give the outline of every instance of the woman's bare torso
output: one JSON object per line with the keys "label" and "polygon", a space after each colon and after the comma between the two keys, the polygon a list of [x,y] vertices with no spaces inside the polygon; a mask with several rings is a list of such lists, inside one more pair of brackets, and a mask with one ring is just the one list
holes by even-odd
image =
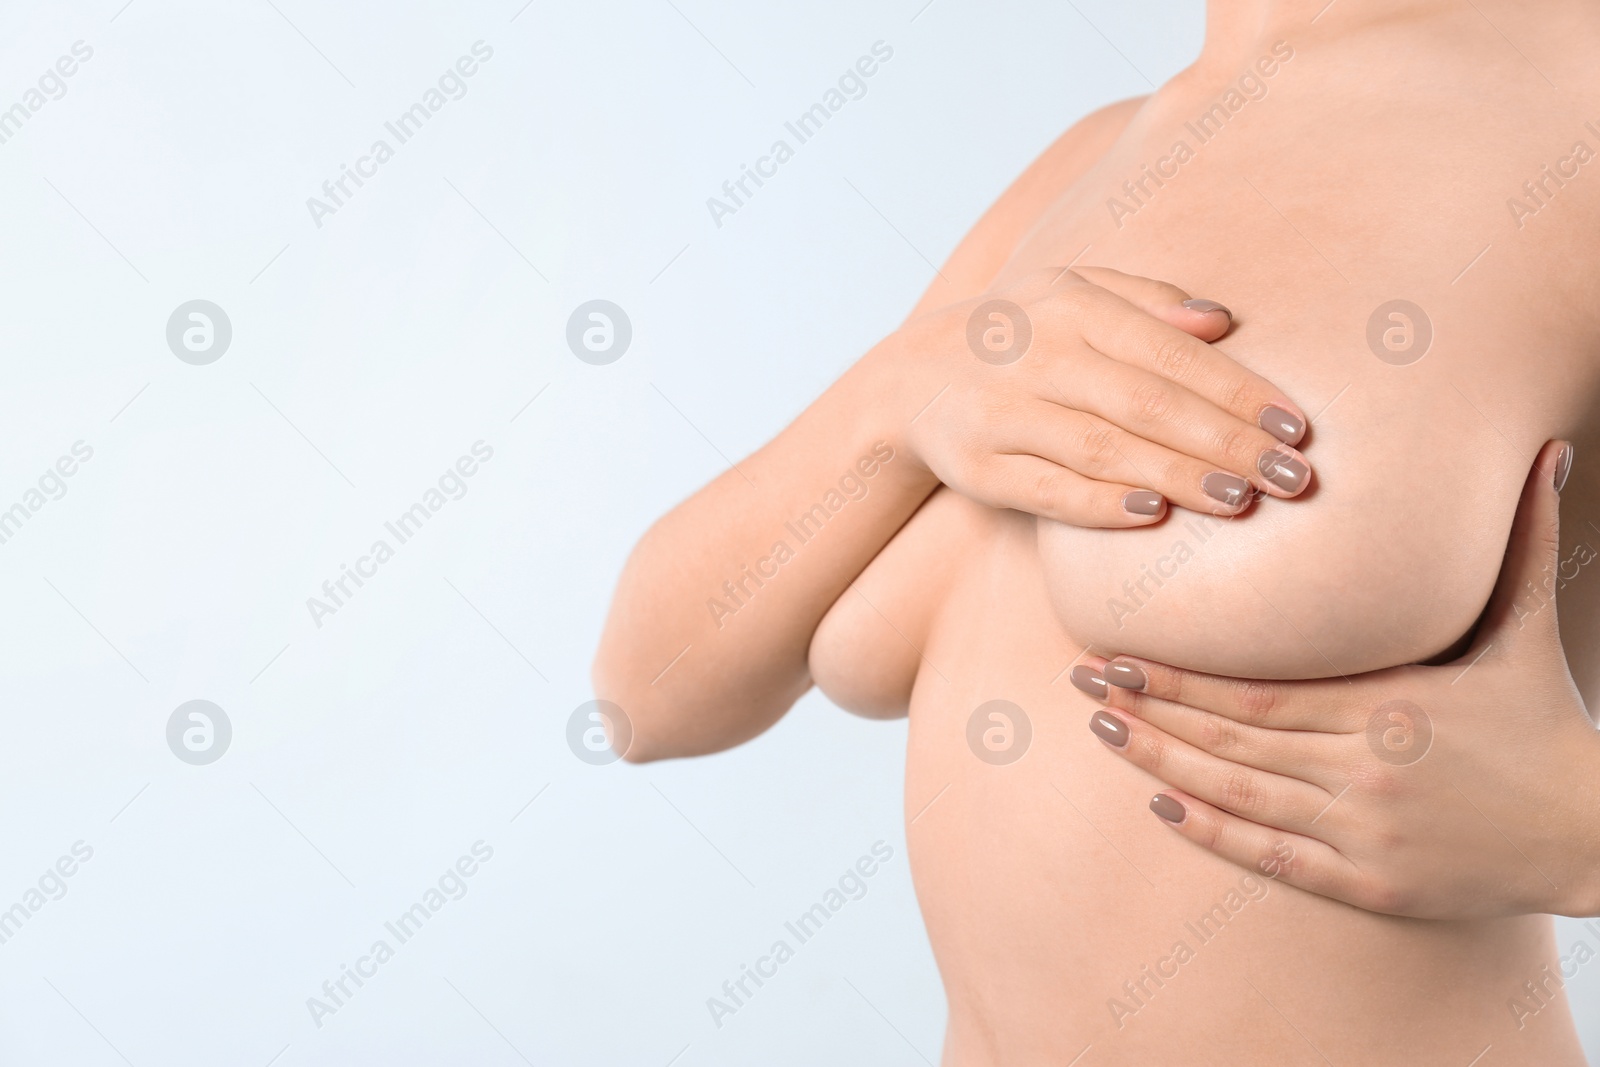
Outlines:
{"label": "woman's bare torso", "polygon": [[[1086,729],[1093,703],[1068,685],[1065,670],[1086,651],[1139,654],[1197,669],[1251,677],[1333,677],[1424,659],[1445,650],[1474,623],[1498,572],[1515,503],[1535,451],[1551,436],[1576,440],[1579,460],[1562,505],[1569,536],[1599,545],[1598,478],[1588,430],[1600,383],[1594,289],[1600,211],[1600,78],[1587,70],[1600,25],[1506,14],[1495,31],[1470,7],[1441,25],[1380,27],[1355,43],[1322,48],[1314,31],[1266,40],[1229,74],[1190,72],[1136,109],[1102,159],[1065,177],[993,283],[1075,260],[1169,280],[1234,307],[1239,325],[1220,347],[1282,388],[1315,418],[1304,448],[1318,472],[1315,488],[1300,501],[1265,500],[1231,523],[1176,510],[1162,525],[1134,531],[1083,531],[980,507],[942,490],[923,507],[825,618],[812,645],[813,675],[845,706],[910,706],[906,815],[917,889],[950,1000],[947,1064],[1438,1064],[1500,1063],[1581,1064],[1563,1002],[1519,1024],[1507,1005],[1556,958],[1549,920],[1539,917],[1472,923],[1419,922],[1373,915],[1271,882],[1205,854],[1163,827],[1145,808],[1156,781],[1103,751]],[[1561,611],[1575,678],[1591,692],[1600,581],[1580,575],[1562,590]],[[1369,345],[1368,319],[1394,299],[1423,308],[1433,334],[1426,355],[1393,347]],[[1020,708],[1032,737],[1012,736],[1013,763],[985,761],[969,729],[979,707],[998,699]]]}

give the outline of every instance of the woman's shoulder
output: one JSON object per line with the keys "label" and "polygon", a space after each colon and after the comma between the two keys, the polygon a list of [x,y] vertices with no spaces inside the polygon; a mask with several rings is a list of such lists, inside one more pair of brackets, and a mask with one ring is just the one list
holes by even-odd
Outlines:
{"label": "woman's shoulder", "polygon": [[1021,243],[1066,188],[1091,168],[1122,133],[1148,97],[1135,97],[1104,106],[1079,119],[1038,156],[1006,189],[962,239],[913,311],[911,318],[985,292]]}

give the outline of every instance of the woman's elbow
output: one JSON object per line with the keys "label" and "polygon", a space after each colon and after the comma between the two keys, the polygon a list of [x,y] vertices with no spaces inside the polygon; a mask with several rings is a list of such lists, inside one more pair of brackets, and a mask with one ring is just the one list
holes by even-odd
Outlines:
{"label": "woman's elbow", "polygon": [[629,679],[626,672],[614,668],[603,653],[596,658],[590,673],[608,747],[615,755],[628,763],[637,764],[704,754],[718,748],[699,737],[691,709],[679,706],[663,692]]}
{"label": "woman's elbow", "polygon": [[712,754],[732,748],[760,734],[778,720],[804,689],[792,694],[774,694],[771,700],[740,699],[734,694],[724,692],[709,700],[704,692],[692,700],[630,677],[627,671],[618,669],[614,660],[601,652],[592,667],[591,678],[598,700],[607,707],[606,739],[612,750],[624,760],[635,764]]}

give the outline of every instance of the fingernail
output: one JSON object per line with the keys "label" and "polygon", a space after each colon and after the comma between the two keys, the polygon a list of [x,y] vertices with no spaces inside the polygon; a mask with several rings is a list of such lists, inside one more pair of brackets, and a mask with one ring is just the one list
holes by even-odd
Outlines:
{"label": "fingernail", "polygon": [[1567,481],[1574,456],[1574,447],[1569,443],[1562,448],[1557,460],[1554,473],[1554,488],[1558,494],[1562,491]]}
{"label": "fingernail", "polygon": [[1147,675],[1142,669],[1135,666],[1111,663],[1106,665],[1104,677],[1109,684],[1131,690],[1142,691],[1147,685]]}
{"label": "fingernail", "polygon": [[1207,299],[1190,299],[1182,302],[1182,306],[1190,310],[1205,313],[1219,311],[1231,317],[1231,311],[1223,304]]}
{"label": "fingernail", "polygon": [[1186,816],[1186,811],[1182,804],[1170,796],[1163,794],[1157,794],[1150,803],[1150,810],[1166,821],[1175,825],[1182,823]]}
{"label": "fingernail", "polygon": [[1301,439],[1305,428],[1304,422],[1299,417],[1284,409],[1275,405],[1269,405],[1262,410],[1258,420],[1260,427],[1287,444],[1294,445]]}
{"label": "fingernail", "polygon": [[1240,506],[1247,502],[1251,489],[1248,482],[1235,476],[1218,472],[1214,472],[1205,476],[1202,480],[1202,488],[1205,494],[1218,501],[1231,507]]}
{"label": "fingernail", "polygon": [[1070,671],[1069,678],[1071,684],[1083,692],[1099,700],[1104,700],[1108,692],[1105,679],[1097,672],[1086,665],[1077,665]]}
{"label": "fingernail", "polygon": [[1164,502],[1163,498],[1160,494],[1149,491],[1133,491],[1126,494],[1122,499],[1122,504],[1125,510],[1133,514],[1152,516],[1160,513]]}
{"label": "fingernail", "polygon": [[1278,488],[1288,493],[1298,493],[1304,486],[1310,472],[1306,464],[1286,449],[1274,448],[1263,451],[1258,460],[1257,469],[1263,478]]}
{"label": "fingernail", "polygon": [[1091,718],[1090,729],[1098,738],[1116,748],[1124,748],[1129,738],[1129,731],[1123,722],[1104,712],[1098,712]]}

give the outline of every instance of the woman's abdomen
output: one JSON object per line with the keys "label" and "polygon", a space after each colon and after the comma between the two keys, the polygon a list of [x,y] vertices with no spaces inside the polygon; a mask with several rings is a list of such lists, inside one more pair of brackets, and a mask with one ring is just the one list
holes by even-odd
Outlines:
{"label": "woman's abdomen", "polygon": [[1307,1039],[1337,1064],[1467,1064],[1489,1044],[1512,1055],[1504,1062],[1581,1063],[1564,1004],[1551,1006],[1541,1033],[1516,1028],[1506,1003],[1554,957],[1549,921],[1541,917],[1473,923],[1433,923],[1379,916],[1300,891],[1218,859],[1165,828],[1146,808],[1159,783],[1105,750],[1086,727],[1096,704],[1070,686],[1063,673],[1082,646],[1060,627],[1028,538],[1013,527],[966,572],[931,637],[912,702],[905,805],[910,853],[918,894],[950,1000],[949,1065],[1069,1062],[1092,1045],[1082,1064],[1324,1063]]}

